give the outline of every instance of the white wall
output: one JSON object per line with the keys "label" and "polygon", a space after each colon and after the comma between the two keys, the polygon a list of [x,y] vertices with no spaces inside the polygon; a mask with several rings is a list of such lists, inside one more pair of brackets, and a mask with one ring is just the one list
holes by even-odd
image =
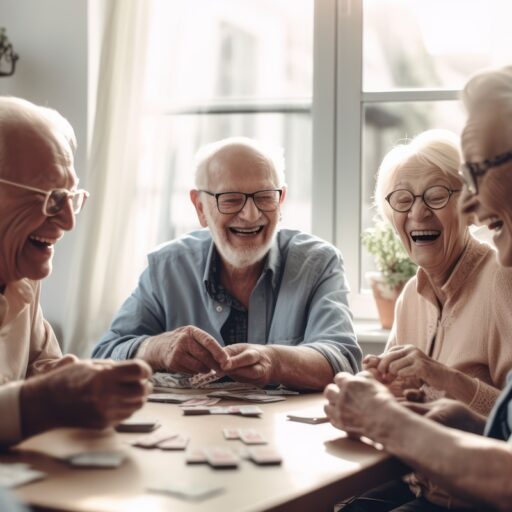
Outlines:
{"label": "white wall", "polygon": [[[0,95],[10,95],[22,97],[35,103],[55,108],[70,121],[74,128],[78,141],[78,150],[76,156],[76,169],[82,180],[81,185],[85,185],[88,109],[87,71],[88,67],[87,36],[87,0],[0,0],[0,26],[5,27],[9,38],[20,58],[14,76],[0,79]],[[63,319],[68,293],[67,283],[73,269],[73,249],[80,221],[75,231],[67,234],[57,247],[54,259],[54,270],[51,276],[44,281],[43,288],[42,305],[46,317],[58,331]]]}

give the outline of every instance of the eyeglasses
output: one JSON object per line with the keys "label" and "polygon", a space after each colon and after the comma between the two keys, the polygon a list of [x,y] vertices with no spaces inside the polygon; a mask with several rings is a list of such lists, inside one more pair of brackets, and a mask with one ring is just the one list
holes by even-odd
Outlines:
{"label": "eyeglasses", "polygon": [[438,185],[427,188],[421,195],[416,195],[406,189],[398,189],[392,192],[387,196],[385,198],[393,210],[402,213],[409,212],[411,209],[416,199],[420,197],[428,208],[435,210],[441,209],[445,207],[453,193],[461,191],[458,189],[448,189],[447,187]]}
{"label": "eyeglasses", "polygon": [[24,185],[0,178],[0,183],[10,185],[19,188],[32,191],[45,196],[42,207],[42,211],[45,216],[55,216],[63,209],[69,199],[71,199],[72,209],[75,214],[78,214],[81,210],[86,200],[89,196],[88,192],[82,189],[71,191],[59,188],[46,190]]}
{"label": "eyeglasses", "polygon": [[267,212],[275,211],[279,205],[282,194],[282,189],[270,189],[266,190],[261,190],[253,193],[233,192],[213,193],[206,190],[198,190],[216,198],[217,209],[223,214],[233,214],[238,213],[244,208],[248,198],[252,198],[255,205],[260,211]]}
{"label": "eyeglasses", "polygon": [[478,194],[478,177],[483,175],[490,169],[504,164],[512,160],[512,151],[497,156],[491,159],[487,159],[480,163],[466,162],[460,167],[459,174],[462,176],[466,183],[468,191],[472,194]]}

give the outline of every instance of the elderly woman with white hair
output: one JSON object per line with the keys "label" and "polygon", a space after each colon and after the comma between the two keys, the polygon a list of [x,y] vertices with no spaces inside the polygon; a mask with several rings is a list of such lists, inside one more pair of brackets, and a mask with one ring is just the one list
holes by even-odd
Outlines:
{"label": "elderly woman with white hair", "polygon": [[[383,355],[365,357],[364,366],[399,395],[407,388],[421,388],[428,399],[446,396],[460,400],[479,413],[488,414],[505,382],[506,373],[512,366],[512,346],[506,338],[512,329],[512,316],[499,314],[492,297],[504,297],[504,290],[512,289],[512,272],[499,266],[494,249],[470,236],[467,217],[459,213],[456,200],[462,187],[462,179],[458,173],[461,162],[458,136],[446,130],[429,130],[419,135],[409,143],[395,147],[384,159],[379,170],[376,187],[375,200],[381,214],[391,222],[411,258],[419,267],[417,275],[407,283],[397,302],[394,325]],[[498,306],[506,309],[512,307],[510,300]]]}
{"label": "elderly woman with white hair", "polygon": [[[449,496],[449,501],[434,501],[439,505],[432,505],[413,497],[404,505],[403,495],[396,493],[396,484],[370,492],[347,507],[346,511],[433,510],[439,511],[457,506],[479,510],[512,511],[512,372],[508,378],[508,383],[498,398],[487,420],[466,405],[452,400],[440,400],[424,404],[408,404],[404,407],[394,399],[388,389],[367,374],[356,376],[340,373],[324,392],[328,402],[325,409],[331,423],[353,435],[364,436],[382,445],[385,450],[401,459],[415,470],[423,473],[433,482],[443,487]],[[469,115],[462,137],[462,148],[466,162],[462,169],[466,184],[460,203],[463,215],[472,215],[492,230],[500,264],[512,269],[512,67],[482,73],[472,78],[465,87],[464,96]],[[496,316],[510,317],[510,303],[512,299],[512,287],[501,288],[502,294],[490,298]],[[479,295],[478,290],[468,289],[467,294]],[[481,307],[486,307],[482,298]]]}

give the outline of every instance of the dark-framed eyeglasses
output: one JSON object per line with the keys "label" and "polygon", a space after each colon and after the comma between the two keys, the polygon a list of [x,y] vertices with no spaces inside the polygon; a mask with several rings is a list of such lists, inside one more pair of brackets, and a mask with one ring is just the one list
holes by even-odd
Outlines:
{"label": "dark-framed eyeglasses", "polygon": [[487,159],[482,162],[465,162],[461,167],[458,174],[465,180],[468,191],[472,194],[478,194],[478,177],[482,176],[487,173],[487,171],[494,167],[502,165],[512,160],[512,151],[501,154],[491,159]]}
{"label": "dark-framed eyeglasses", "polygon": [[235,214],[240,212],[245,206],[248,199],[251,198],[258,209],[263,212],[269,212],[274,211],[278,208],[282,194],[282,189],[269,189],[257,191],[253,193],[233,192],[214,193],[209,191],[200,189],[199,191],[207,194],[215,198],[218,210],[223,214]]}
{"label": "dark-framed eyeglasses", "polygon": [[437,210],[444,208],[447,204],[454,193],[458,192],[462,189],[450,189],[441,185],[435,185],[427,188],[422,194],[418,195],[413,194],[410,190],[404,189],[398,189],[392,192],[385,197],[391,208],[397,212],[403,213],[408,212],[412,209],[413,205],[417,198],[421,198],[426,206],[430,209]]}
{"label": "dark-framed eyeglasses", "polygon": [[42,211],[45,216],[55,216],[63,209],[67,201],[71,200],[72,209],[75,214],[79,213],[83,207],[87,198],[89,197],[89,193],[83,189],[79,189],[74,191],[70,191],[66,189],[57,188],[48,190],[45,190],[21,184],[0,178],[0,183],[6,184],[15,187],[35,192],[44,196],[44,200],[42,206]]}

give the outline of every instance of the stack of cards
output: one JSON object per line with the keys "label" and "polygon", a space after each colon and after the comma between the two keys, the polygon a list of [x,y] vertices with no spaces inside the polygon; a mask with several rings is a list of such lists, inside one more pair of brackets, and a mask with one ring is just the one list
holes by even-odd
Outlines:
{"label": "stack of cards", "polygon": [[241,458],[250,460],[259,465],[274,465],[281,464],[282,458],[279,452],[273,448],[268,446],[253,446],[236,450],[232,450],[222,447],[195,448],[186,453],[186,460],[187,464],[196,464],[207,463],[212,467],[218,469],[234,468],[238,467]]}
{"label": "stack of cards", "polygon": [[146,418],[139,416],[133,416],[129,418],[118,424],[115,428],[118,432],[126,432],[130,433],[137,432],[150,432],[159,427],[160,425],[158,419],[154,418]]}
{"label": "stack of cards", "polygon": [[207,396],[212,397],[216,397],[226,399],[235,399],[249,401],[251,402],[264,403],[276,402],[285,400],[285,396],[274,396],[268,395],[263,392],[256,393],[254,392],[235,392],[223,390],[210,392]]}

